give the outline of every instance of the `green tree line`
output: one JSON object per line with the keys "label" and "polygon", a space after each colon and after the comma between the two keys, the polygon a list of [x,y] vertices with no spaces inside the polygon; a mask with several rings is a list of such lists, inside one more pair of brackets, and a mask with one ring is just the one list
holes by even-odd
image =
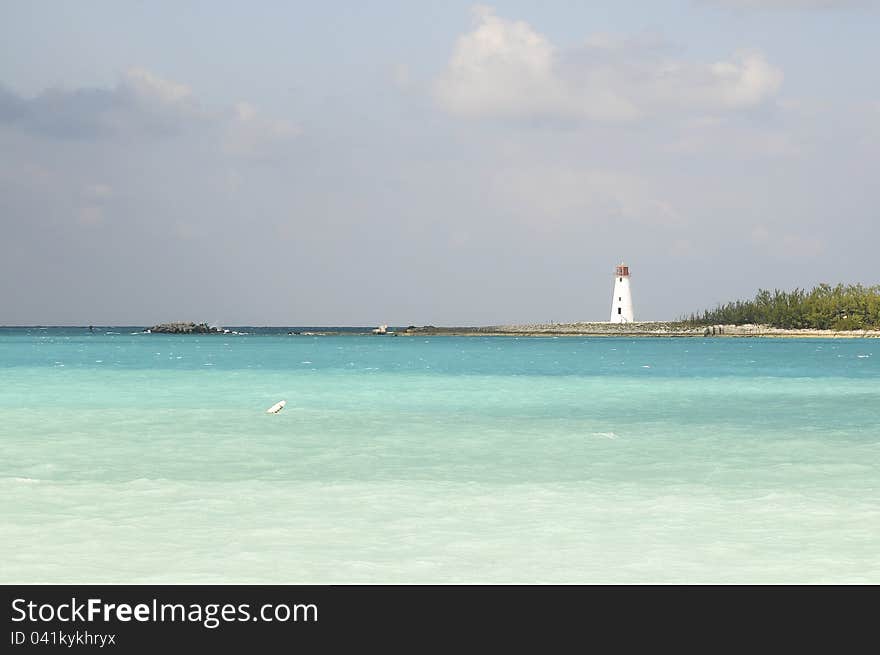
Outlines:
{"label": "green tree line", "polygon": [[761,289],[753,300],[737,300],[685,318],[684,322],[694,325],[743,324],[763,324],[780,328],[805,328],[843,330],[880,329],[880,286],[842,285],[821,284],[811,290],[796,289],[789,292],[777,290],[771,291]]}

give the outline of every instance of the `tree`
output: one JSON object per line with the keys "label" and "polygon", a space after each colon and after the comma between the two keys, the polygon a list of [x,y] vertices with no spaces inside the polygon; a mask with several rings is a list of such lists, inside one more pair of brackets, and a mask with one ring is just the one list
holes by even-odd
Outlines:
{"label": "tree", "polygon": [[698,314],[691,314],[684,322],[694,325],[733,324],[762,324],[774,327],[794,329],[801,328],[846,330],[867,329],[880,329],[880,285],[871,286],[838,284],[835,288],[825,282],[808,292],[799,288],[789,292],[776,289],[772,291],[760,289],[753,300],[736,300]]}

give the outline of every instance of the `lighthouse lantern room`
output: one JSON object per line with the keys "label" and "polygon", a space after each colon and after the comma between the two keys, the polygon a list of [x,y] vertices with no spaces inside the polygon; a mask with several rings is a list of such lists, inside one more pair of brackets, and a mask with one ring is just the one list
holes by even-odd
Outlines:
{"label": "lighthouse lantern room", "polygon": [[626,264],[622,263],[616,267],[614,282],[614,287],[610,323],[625,323],[634,321],[633,308],[631,292],[629,267]]}

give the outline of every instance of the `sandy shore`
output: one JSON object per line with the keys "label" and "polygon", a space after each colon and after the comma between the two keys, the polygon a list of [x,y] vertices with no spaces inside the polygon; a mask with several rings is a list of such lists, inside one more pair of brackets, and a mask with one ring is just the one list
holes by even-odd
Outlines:
{"label": "sandy shore", "polygon": [[721,325],[692,327],[673,322],[638,322],[619,324],[600,322],[507,325],[476,327],[440,327],[428,326],[411,328],[397,332],[403,336],[443,335],[448,336],[560,336],[621,337],[760,337],[797,338],[880,338],[880,330],[841,331],[809,329],[783,329],[762,325]]}

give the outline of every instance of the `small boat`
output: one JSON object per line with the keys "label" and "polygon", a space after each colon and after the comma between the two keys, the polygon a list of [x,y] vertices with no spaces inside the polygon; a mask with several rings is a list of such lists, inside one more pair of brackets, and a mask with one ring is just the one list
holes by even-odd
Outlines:
{"label": "small boat", "polygon": [[266,410],[266,413],[275,414],[279,413],[286,405],[286,400],[282,400]]}
{"label": "small boat", "polygon": [[372,333],[375,334],[383,335],[388,333],[387,329],[388,325],[382,325],[372,330]]}

